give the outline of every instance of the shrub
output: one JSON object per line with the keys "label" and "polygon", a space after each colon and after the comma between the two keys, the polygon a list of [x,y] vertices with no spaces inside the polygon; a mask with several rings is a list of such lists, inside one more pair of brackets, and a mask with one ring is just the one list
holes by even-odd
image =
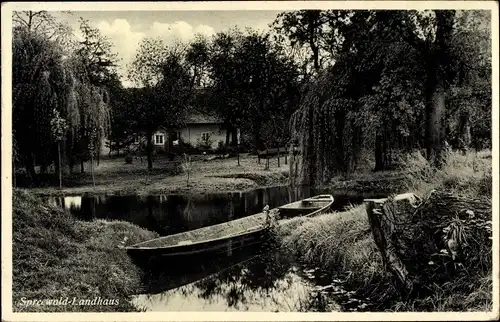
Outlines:
{"label": "shrub", "polygon": [[132,164],[133,162],[133,157],[131,155],[127,155],[125,158],[125,163],[128,164]]}
{"label": "shrub", "polygon": [[205,140],[197,139],[196,147],[202,151],[212,151],[212,147],[213,141],[210,139]]}

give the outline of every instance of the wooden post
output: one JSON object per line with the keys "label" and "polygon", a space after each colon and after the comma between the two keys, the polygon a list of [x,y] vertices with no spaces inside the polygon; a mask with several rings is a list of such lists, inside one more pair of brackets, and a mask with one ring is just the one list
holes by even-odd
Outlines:
{"label": "wooden post", "polygon": [[237,146],[237,158],[238,166],[240,166],[240,158],[239,147],[239,143]]}
{"label": "wooden post", "polygon": [[277,149],[278,159],[278,169],[280,166],[280,150],[279,145]]}
{"label": "wooden post", "polygon": [[265,169],[269,169],[269,161],[268,150],[266,147],[266,162]]}
{"label": "wooden post", "polygon": [[287,161],[288,151],[287,147],[285,147],[285,160],[284,158],[285,165],[287,165]]}

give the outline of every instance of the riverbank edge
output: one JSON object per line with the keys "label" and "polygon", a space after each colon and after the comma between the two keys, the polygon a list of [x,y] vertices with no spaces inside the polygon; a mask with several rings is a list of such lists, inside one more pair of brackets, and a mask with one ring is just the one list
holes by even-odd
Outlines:
{"label": "riverbank edge", "polygon": [[[222,189],[216,186],[212,187],[197,187],[196,181],[190,182],[190,187],[184,186],[170,186],[166,184],[153,188],[146,185],[133,189],[124,191],[116,189],[95,189],[91,186],[73,187],[60,189],[55,187],[37,188],[26,188],[32,194],[40,197],[95,196],[153,195],[168,194],[179,194],[194,195],[198,194],[243,193],[258,189],[262,189],[278,187],[289,186],[289,170],[277,172],[261,173],[248,172],[244,173],[222,174],[207,175],[205,178],[216,180],[223,179],[231,179],[231,182],[225,182]],[[379,194],[399,192],[405,189],[405,176],[397,176],[385,179],[381,179],[377,177],[358,179],[352,177],[333,180],[330,184],[318,187],[317,189],[323,191],[328,191],[333,194],[351,195],[355,195],[377,191]]]}
{"label": "riverbank edge", "polygon": [[[13,312],[133,312],[139,310],[129,302],[141,284],[142,272],[132,261],[125,251],[117,246],[127,237],[127,245],[157,237],[157,234],[126,222],[99,220],[88,222],[81,221],[59,208],[44,204],[40,199],[26,190],[16,189],[13,192],[13,212],[12,216],[13,226],[13,282]],[[63,304],[37,305],[28,300],[62,300]],[[65,304],[64,299],[70,302]]]}

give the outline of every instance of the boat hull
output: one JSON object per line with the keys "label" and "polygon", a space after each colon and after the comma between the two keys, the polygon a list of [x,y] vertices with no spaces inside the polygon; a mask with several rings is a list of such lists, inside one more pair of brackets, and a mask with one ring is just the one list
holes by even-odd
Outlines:
{"label": "boat hull", "polygon": [[232,237],[228,239],[209,241],[202,243],[183,245],[178,246],[174,248],[163,248],[147,249],[147,250],[140,248],[128,248],[127,252],[130,256],[137,257],[145,255],[149,257],[178,257],[206,255],[211,255],[242,247],[259,243],[265,238],[265,230],[259,230],[243,235]]}
{"label": "boat hull", "polygon": [[[167,236],[126,247],[127,253],[137,261],[144,262],[148,261],[148,258],[165,257],[177,257],[184,258],[187,256],[195,256],[199,257],[228,251],[250,245],[258,244],[267,239],[268,231],[264,225],[264,221],[266,217],[266,213],[260,213],[255,215],[208,227],[175,235]],[[290,217],[303,216],[315,216],[330,210],[330,207],[333,203],[333,197],[328,195],[324,195],[306,199],[276,208],[280,211],[280,216],[283,220],[278,221],[278,224],[284,224]],[[216,237],[200,240],[200,236],[206,235],[212,235]],[[189,243],[183,243],[183,239],[189,240]]]}

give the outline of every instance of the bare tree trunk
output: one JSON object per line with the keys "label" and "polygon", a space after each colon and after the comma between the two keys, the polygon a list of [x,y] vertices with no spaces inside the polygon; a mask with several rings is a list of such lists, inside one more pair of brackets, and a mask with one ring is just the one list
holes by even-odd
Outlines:
{"label": "bare tree trunk", "polygon": [[148,169],[150,172],[153,168],[153,162],[152,158],[153,150],[153,144],[152,139],[153,141],[152,135],[153,137],[153,131],[149,130],[148,130],[146,134],[147,136],[147,153],[148,165]]}
{"label": "bare tree trunk", "polygon": [[29,180],[33,182],[35,182],[37,181],[37,177],[35,169],[35,164],[34,159],[32,153],[28,153],[26,157],[26,163],[25,161],[26,166],[26,170],[28,177]]}
{"label": "bare tree trunk", "polygon": [[237,163],[238,161],[237,165],[240,166],[240,146],[238,141],[238,144],[236,148],[237,152],[236,150],[237,156]]}
{"label": "bare tree trunk", "polygon": [[408,272],[405,266],[398,255],[398,250],[392,241],[392,236],[395,232],[395,228],[392,221],[385,218],[387,216],[392,218],[394,213],[387,211],[387,213],[383,210],[375,206],[375,202],[371,201],[366,204],[366,209],[373,237],[375,243],[380,251],[383,263],[384,269],[389,271],[395,276],[398,283],[407,291],[411,290],[413,285]]}
{"label": "bare tree trunk", "polygon": [[232,146],[236,146],[238,145],[238,141],[237,130],[236,128],[232,126],[231,129],[231,144]]}
{"label": "bare tree trunk", "polygon": [[459,127],[459,137],[461,145],[460,148],[464,154],[467,152],[467,147],[469,147],[471,143],[471,142],[470,119],[468,111],[463,111],[460,116]]}
{"label": "bare tree trunk", "polygon": [[433,48],[428,54],[428,64],[427,68],[428,76],[428,81],[426,85],[426,109],[427,123],[426,127],[427,131],[427,158],[431,164],[439,168],[443,163],[442,153],[444,142],[443,118],[445,110],[445,99],[446,89],[445,82],[447,74],[442,71],[448,55],[448,45],[453,28],[454,18],[455,12],[450,10],[436,10],[436,34]]}
{"label": "bare tree trunk", "polygon": [[59,188],[62,189],[62,173],[61,156],[61,141],[58,141],[57,147],[58,149],[58,164],[59,182]]}
{"label": "bare tree trunk", "polygon": [[225,142],[226,146],[229,146],[230,142],[230,127],[228,126],[226,126],[226,138]]}
{"label": "bare tree trunk", "polygon": [[95,184],[94,169],[94,159],[92,154],[91,157],[91,161],[90,165],[91,169],[91,173],[93,185],[95,188]]}
{"label": "bare tree trunk", "polygon": [[379,171],[384,170],[385,166],[384,165],[384,158],[383,143],[383,139],[381,135],[377,133],[375,140],[375,166],[374,171]]}
{"label": "bare tree trunk", "polygon": [[69,157],[68,163],[69,173],[72,174],[74,173],[74,167],[75,163],[73,157]]}
{"label": "bare tree trunk", "polygon": [[445,109],[445,94],[443,86],[437,85],[432,92],[427,103],[427,138],[428,142],[427,149],[427,160],[434,166],[440,168],[443,162],[442,153],[444,141],[443,140],[443,117]]}

